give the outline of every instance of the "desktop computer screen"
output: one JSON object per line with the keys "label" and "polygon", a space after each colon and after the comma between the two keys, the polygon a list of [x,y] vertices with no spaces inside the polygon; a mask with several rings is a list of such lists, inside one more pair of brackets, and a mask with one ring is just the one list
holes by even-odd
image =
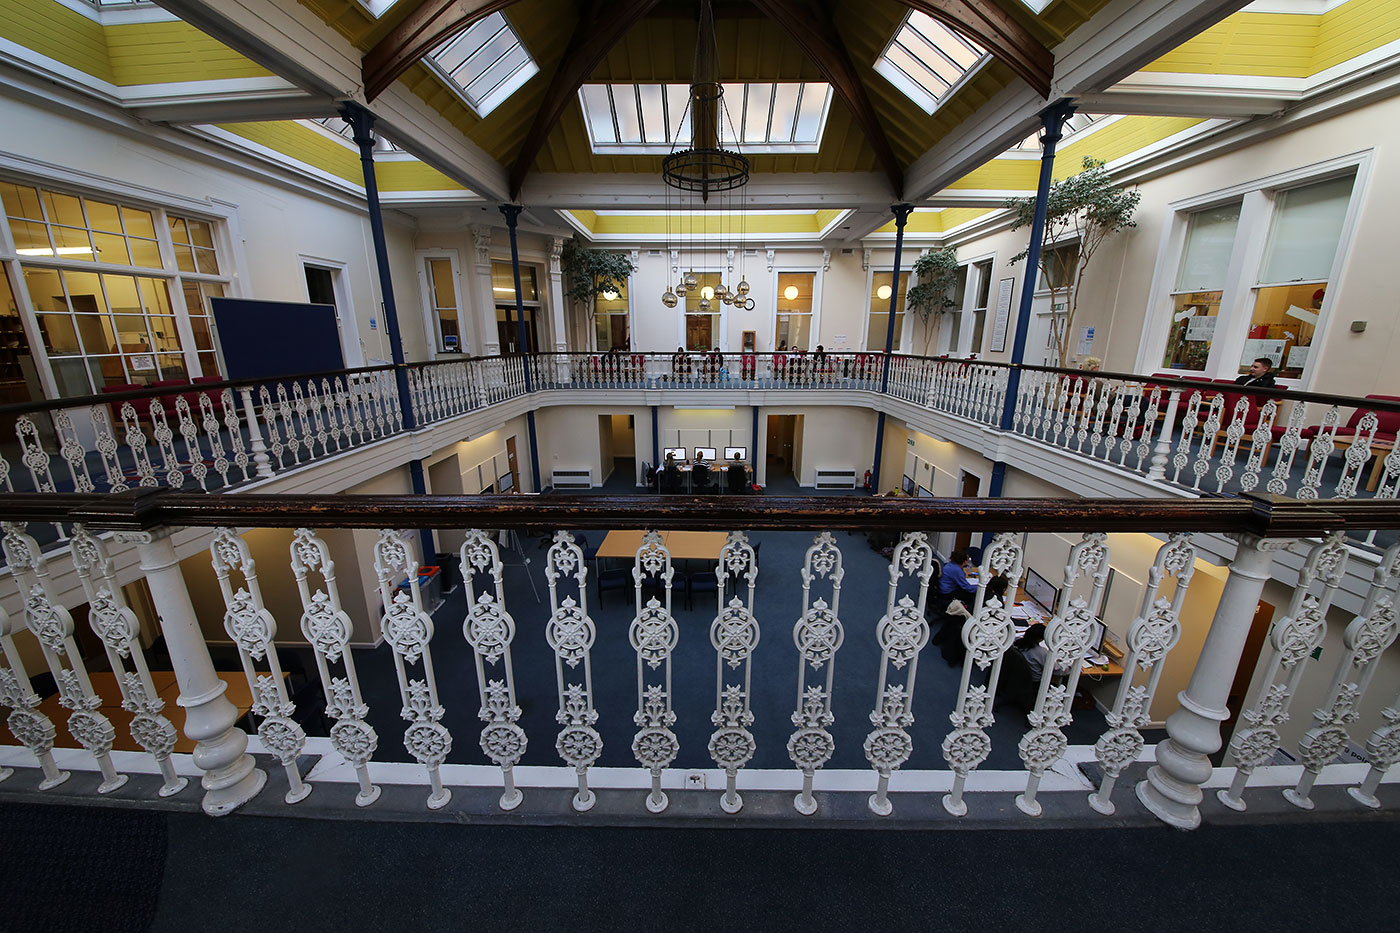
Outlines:
{"label": "desktop computer screen", "polygon": [[748,449],[745,447],[724,447],[724,459],[727,461],[734,461],[736,454],[741,461],[748,461]]}
{"label": "desktop computer screen", "polygon": [[717,453],[716,448],[704,447],[695,447],[695,458],[702,461],[713,462],[717,461]]}
{"label": "desktop computer screen", "polygon": [[663,463],[668,460],[674,458],[680,461],[684,461],[687,458],[686,447],[669,447],[663,449]]}
{"label": "desktop computer screen", "polygon": [[1027,596],[1036,602],[1045,610],[1051,612],[1055,612],[1058,589],[1032,569],[1028,569],[1024,585]]}

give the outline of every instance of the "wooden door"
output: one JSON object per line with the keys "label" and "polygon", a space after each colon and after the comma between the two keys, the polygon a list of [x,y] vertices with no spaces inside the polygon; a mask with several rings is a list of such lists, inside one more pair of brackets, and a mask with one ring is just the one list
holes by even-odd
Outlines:
{"label": "wooden door", "polygon": [[[980,492],[980,476],[964,471],[961,475],[959,496],[965,498],[978,496]],[[954,544],[954,550],[964,549],[970,546],[972,539],[972,530],[964,530],[956,533]]]}
{"label": "wooden door", "polygon": [[[1235,676],[1227,700],[1228,718],[1221,726],[1222,744],[1227,747],[1247,697],[1247,693],[1267,638],[1269,628],[1273,620],[1276,607],[1261,600],[1257,607]],[[1223,750],[1217,756],[1223,755]]]}
{"label": "wooden door", "polygon": [[516,436],[509,436],[506,440],[506,449],[509,471],[512,477],[512,489],[517,492],[521,490],[520,479],[517,463],[516,442]]}

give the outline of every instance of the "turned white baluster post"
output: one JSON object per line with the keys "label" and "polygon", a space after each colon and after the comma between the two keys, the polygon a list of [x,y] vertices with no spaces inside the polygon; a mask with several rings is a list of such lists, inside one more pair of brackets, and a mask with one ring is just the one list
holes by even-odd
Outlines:
{"label": "turned white baluster post", "polygon": [[[1147,474],[1147,479],[1155,481],[1165,481],[1165,468],[1171,457],[1172,430],[1177,418],[1182,393],[1179,388],[1171,388],[1165,416],[1162,422]],[[1149,420],[1156,413],[1150,409],[1144,413],[1144,432],[1148,432],[1152,429]]]}
{"label": "turned white baluster post", "polygon": [[235,725],[239,715],[235,706],[224,696],[227,686],[216,674],[167,530],[148,532],[118,532],[117,540],[137,543],[140,561],[158,616],[180,692],[177,703],[187,711],[183,733],[196,742],[192,760],[204,773],[201,783],[205,790],[202,806],[206,813],[216,816],[228,814],[258,794],[268,778],[247,752],[247,735]]}
{"label": "turned white baluster post", "polygon": [[252,452],[257,475],[264,478],[271,478],[274,474],[253,405],[251,387],[244,387],[239,390],[246,424],[249,431],[249,448]]}
{"label": "turned white baluster post", "polygon": [[1220,724],[1230,717],[1226,703],[1265,582],[1269,579],[1275,553],[1292,543],[1285,539],[1265,539],[1249,533],[1241,533],[1217,609],[1186,690],[1178,695],[1182,707],[1165,722],[1168,738],[1156,746],[1156,763],[1136,788],[1137,796],[1150,811],[1169,825],[1184,829],[1195,829],[1200,822],[1201,785],[1210,778],[1213,768],[1207,756],[1222,747]]}

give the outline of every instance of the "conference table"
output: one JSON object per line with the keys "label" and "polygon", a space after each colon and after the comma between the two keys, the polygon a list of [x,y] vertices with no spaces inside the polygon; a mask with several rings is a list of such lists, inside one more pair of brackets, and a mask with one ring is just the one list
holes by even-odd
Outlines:
{"label": "conference table", "polygon": [[[728,532],[702,531],[664,531],[659,533],[673,560],[704,560],[717,561],[728,538]],[[614,530],[608,532],[596,553],[599,558],[634,558],[647,532],[643,530]]]}

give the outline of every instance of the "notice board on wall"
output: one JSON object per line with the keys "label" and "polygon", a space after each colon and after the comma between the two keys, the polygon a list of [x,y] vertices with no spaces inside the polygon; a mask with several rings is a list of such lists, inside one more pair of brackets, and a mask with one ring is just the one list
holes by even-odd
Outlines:
{"label": "notice board on wall", "polygon": [[326,372],[345,368],[335,307],[327,304],[289,302],[215,297],[210,302],[229,380],[272,379],[293,375]]}

